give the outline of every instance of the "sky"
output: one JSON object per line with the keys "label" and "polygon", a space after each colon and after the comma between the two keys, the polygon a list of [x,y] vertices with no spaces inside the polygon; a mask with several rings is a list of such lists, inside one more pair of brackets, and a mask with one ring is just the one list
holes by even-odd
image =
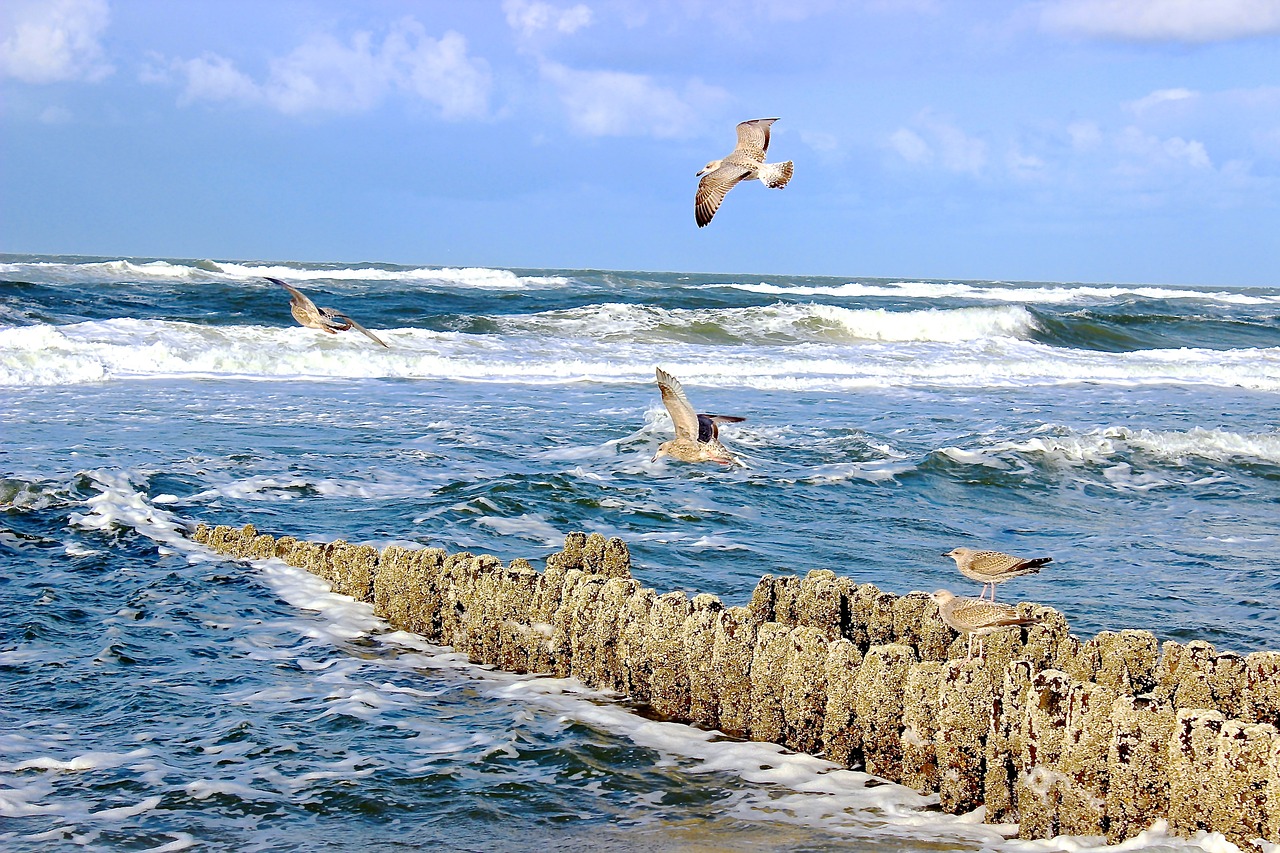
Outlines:
{"label": "sky", "polygon": [[[0,7],[0,252],[250,260],[996,280],[1280,286],[1280,0],[309,0],[6,0]],[[768,158],[794,161],[794,179],[781,191],[753,182],[734,187],[709,227],[695,227],[696,171],[733,148],[737,121],[776,116]]]}

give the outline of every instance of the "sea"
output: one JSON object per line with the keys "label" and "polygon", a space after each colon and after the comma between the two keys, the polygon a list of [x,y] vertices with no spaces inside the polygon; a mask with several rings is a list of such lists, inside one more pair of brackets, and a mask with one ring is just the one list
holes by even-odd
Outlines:
{"label": "sea", "polygon": [[[659,591],[705,592],[744,605],[761,576],[827,569],[901,595],[913,590],[979,593],[942,554],[959,545],[1054,558],[1041,573],[1002,585],[999,599],[1039,601],[1063,611],[1077,636],[1130,628],[1243,653],[1280,649],[1280,286],[1247,287],[873,278],[0,254],[0,850],[309,851],[1039,851],[1100,849],[1101,838],[1017,841],[1014,828],[942,813],[934,798],[807,755],[651,718],[626,700],[568,680],[501,673],[390,627],[362,605],[282,562],[225,560],[186,538],[198,521],[316,540],[440,547],[542,564],[572,530],[620,537],[630,545],[635,578]],[[653,379],[659,365],[679,378],[698,411],[745,417],[720,432],[742,466],[652,460],[673,429]],[[333,335],[294,323],[285,291],[265,277],[277,277],[376,332],[386,349],[353,331]],[[1218,835],[1175,840],[1160,822],[1122,850],[1234,850]]]}

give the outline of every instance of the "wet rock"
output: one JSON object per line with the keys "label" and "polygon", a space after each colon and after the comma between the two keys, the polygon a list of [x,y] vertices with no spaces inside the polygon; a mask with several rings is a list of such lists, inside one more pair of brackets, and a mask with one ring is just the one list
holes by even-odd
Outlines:
{"label": "wet rock", "polygon": [[1064,782],[1062,764],[1069,695],[1072,681],[1066,673],[1059,670],[1045,670],[1033,676],[1026,700],[1026,710],[1021,729],[1021,751],[1018,761],[1021,769],[1014,791],[1019,817],[1019,836],[1025,838],[1048,838],[1060,833],[1060,807]]}
{"label": "wet rock", "polygon": [[748,606],[756,623],[776,622],[790,626],[797,624],[796,599],[798,594],[799,580],[794,577],[777,577],[767,573],[758,582]]}
{"label": "wet rock", "polygon": [[757,636],[757,623],[748,608],[735,606],[723,609],[715,628],[712,663],[718,698],[719,728],[727,734],[737,737],[746,737],[750,730],[751,706],[751,668]]}
{"label": "wet rock", "polygon": [[599,638],[597,668],[592,683],[601,688],[626,693],[625,664],[621,638],[630,599],[641,589],[640,584],[628,577],[610,576],[606,581],[600,592],[598,620],[595,630]]}
{"label": "wet rock", "polygon": [[1111,716],[1113,733],[1107,756],[1108,785],[1105,799],[1108,818],[1107,835],[1109,842],[1116,843],[1135,836],[1147,829],[1156,818],[1167,814],[1169,798],[1168,752],[1175,723],[1173,709],[1165,700],[1149,697],[1121,696],[1113,702]]}
{"label": "wet rock", "polygon": [[361,601],[367,602],[372,600],[373,577],[378,561],[378,550],[369,545],[352,545],[340,540],[330,545],[327,562],[329,578],[334,592]]}
{"label": "wet rock", "polygon": [[866,772],[893,780],[900,777],[902,765],[903,698],[906,679],[911,666],[918,662],[913,648],[900,644],[874,645],[869,649],[855,678],[856,712],[860,732]]}
{"label": "wet rock", "polygon": [[1119,694],[1117,690],[1106,685],[1072,680],[1069,694],[1060,770],[1062,779],[1059,823],[1061,832],[1070,835],[1104,835],[1107,827],[1106,798],[1108,778],[1108,751],[1113,737],[1112,708]]}
{"label": "wet rock", "polygon": [[649,642],[651,615],[658,596],[652,588],[638,587],[626,600],[623,612],[619,620],[619,657],[623,665],[622,678],[623,692],[639,703],[650,703],[653,666],[649,656]]}
{"label": "wet rock", "polygon": [[408,550],[398,546],[388,546],[380,555],[374,582],[373,596],[374,614],[387,620],[394,628],[418,634],[433,642],[440,642],[440,615],[442,600],[439,583],[445,555],[442,549]]}
{"label": "wet rock", "polygon": [[1027,700],[1034,672],[1028,661],[1014,661],[1004,670],[1001,688],[993,691],[992,726],[988,734],[984,755],[985,763],[983,786],[987,821],[993,823],[1016,823],[1018,819],[1015,789],[1021,770],[1020,759],[1023,741],[1023,726],[1026,716]]}
{"label": "wet rock", "polygon": [[948,651],[957,634],[940,619],[937,606],[925,592],[912,592],[893,601],[893,635],[896,642],[914,647],[921,661],[945,661],[948,657]]}
{"label": "wet rock", "polygon": [[598,574],[602,573],[604,566],[605,537],[599,533],[591,533],[584,542],[582,552],[582,570],[589,574]]}
{"label": "wet rock", "polygon": [[1227,795],[1226,786],[1218,771],[1225,719],[1219,711],[1184,708],[1177,711],[1174,733],[1169,750],[1169,828],[1176,835],[1187,836],[1199,830],[1212,830],[1215,803]]}
{"label": "wet rock", "polygon": [[850,639],[857,643],[864,651],[874,645],[885,645],[893,643],[895,633],[894,628],[894,606],[896,602],[896,596],[880,590],[872,584],[863,584],[854,589],[849,601]]}
{"label": "wet rock", "polygon": [[1280,813],[1280,804],[1270,800],[1271,771],[1270,760],[1280,746],[1277,730],[1269,724],[1251,724],[1236,720],[1226,720],[1220,735],[1218,767],[1215,774],[1223,790],[1223,796],[1212,803],[1210,815],[1213,828],[1244,851],[1251,848],[1255,839],[1263,837],[1277,838],[1270,825],[1274,816]]}
{"label": "wet rock", "polygon": [[825,758],[847,767],[854,767],[862,762],[861,745],[861,729],[857,721],[857,698],[855,680],[864,658],[857,645],[844,637],[829,643],[824,668],[827,698],[824,712],[822,738]]}
{"label": "wet rock", "polygon": [[784,664],[782,684],[783,692],[784,742],[790,748],[803,752],[816,753],[821,749],[827,693],[825,666],[829,643],[825,630],[816,627],[798,626],[788,634],[789,646]]}
{"label": "wet rock", "polygon": [[966,813],[982,805],[986,740],[992,724],[994,690],[990,671],[981,660],[949,660],[941,665],[937,684],[934,744],[936,756],[941,809],[952,814]]}
{"label": "wet rock", "polygon": [[564,606],[568,613],[565,623],[567,627],[567,647],[569,651],[568,674],[593,687],[603,686],[595,682],[601,668],[601,636],[598,629],[602,620],[601,607],[601,596],[608,577],[598,574],[584,574],[574,587]]}
{"label": "wet rock", "polygon": [[934,740],[937,728],[938,695],[940,674],[944,664],[935,660],[929,660],[910,666],[904,686],[902,748],[902,784],[923,794],[937,791],[939,784],[939,770]]}
{"label": "wet rock", "polygon": [[1280,652],[1254,652],[1245,657],[1244,676],[1241,692],[1241,718],[1247,722],[1266,723],[1280,727]]}
{"label": "wet rock", "polygon": [[842,594],[844,586],[834,572],[827,570],[812,570],[800,581],[795,603],[796,619],[797,624],[818,629],[829,642],[842,636],[842,628],[847,619],[847,602]]}
{"label": "wet rock", "polygon": [[683,590],[657,596],[650,612],[649,631],[646,646],[651,667],[649,704],[657,714],[669,720],[684,721],[689,720],[690,698],[689,676],[686,663],[687,655],[683,640],[683,627],[692,611],[690,602]]}
{"label": "wet rock", "polygon": [[689,718],[694,724],[709,728],[717,728],[719,720],[719,691],[714,663],[714,652],[717,629],[720,624],[723,605],[717,597],[707,594],[701,594],[694,597],[691,604],[691,612],[683,627],[683,637],[690,688],[690,703]]}
{"label": "wet rock", "polygon": [[791,626],[775,622],[766,622],[758,627],[751,667],[750,734],[752,740],[785,743],[785,722],[783,704],[784,679]]}
{"label": "wet rock", "polygon": [[613,537],[606,542],[604,547],[600,572],[608,577],[628,579],[631,577],[629,548],[621,538]]}
{"label": "wet rock", "polygon": [[1191,708],[1214,709],[1214,701],[1211,676],[1216,653],[1212,645],[1203,641],[1191,641],[1185,645],[1172,641],[1166,641],[1163,646],[1161,658],[1156,671],[1157,685],[1152,693],[1169,701],[1175,709]]}

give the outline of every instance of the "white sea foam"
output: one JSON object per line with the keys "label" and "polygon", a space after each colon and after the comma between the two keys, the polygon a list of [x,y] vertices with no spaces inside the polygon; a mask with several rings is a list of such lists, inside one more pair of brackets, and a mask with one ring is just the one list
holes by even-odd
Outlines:
{"label": "white sea foam", "polygon": [[168,261],[121,260],[74,263],[52,262],[16,262],[0,263],[0,274],[36,281],[84,283],[133,281],[148,282],[261,281],[267,276],[292,281],[386,281],[480,289],[512,290],[562,287],[572,283],[573,278],[551,275],[520,275],[508,269],[481,268],[352,266],[311,267],[264,263],[209,262],[203,261],[187,264]]}
{"label": "white sea foam", "polygon": [[650,341],[708,339],[714,342],[717,335],[767,343],[842,341],[896,342],[915,341],[959,342],[998,337],[1025,338],[1036,329],[1035,319],[1024,307],[1010,306],[890,311],[883,309],[853,309],[819,303],[777,303],[767,306],[684,309],[621,303],[596,304],[572,309],[498,318],[499,327],[514,334],[531,333],[563,338],[570,337]]}
{"label": "white sea foam", "polygon": [[[1054,347],[1006,334],[1026,327],[1022,309],[965,309],[947,312],[909,312],[886,323],[878,312],[851,312],[855,320],[833,308],[809,309],[809,319],[834,311],[843,323],[868,322],[883,339],[859,339],[844,327],[831,339],[778,347],[767,339],[719,345],[663,334],[650,339],[616,341],[606,337],[473,335],[412,329],[379,330],[392,344],[392,349],[372,348],[364,338],[323,335],[308,329],[249,326],[206,326],[172,321],[119,319],[58,326],[42,325],[0,329],[0,386],[48,386],[136,378],[199,377],[269,379],[304,377],[314,379],[413,378],[548,384],[581,381],[652,383],[653,364],[661,364],[688,382],[761,389],[842,391],[864,387],[1015,387],[1087,382],[1119,385],[1184,384],[1280,391],[1280,348],[1217,350],[1182,348],[1115,353]],[[948,338],[947,324],[959,321],[961,330]]]}
{"label": "white sea foam", "polygon": [[[1079,284],[1023,285],[1004,283],[974,284],[950,282],[904,281],[884,283],[849,282],[837,285],[778,285],[766,282],[752,283],[734,283],[727,286],[750,292],[791,296],[876,297],[891,297],[907,299],[938,298],[972,299],[1023,303],[1060,304],[1081,301],[1098,301],[1132,297],[1166,300],[1189,299],[1241,305],[1280,304],[1280,295],[1270,288],[1240,288],[1249,292],[1227,291],[1208,291],[1187,287],[1165,287]],[[705,287],[724,287],[719,284]]]}

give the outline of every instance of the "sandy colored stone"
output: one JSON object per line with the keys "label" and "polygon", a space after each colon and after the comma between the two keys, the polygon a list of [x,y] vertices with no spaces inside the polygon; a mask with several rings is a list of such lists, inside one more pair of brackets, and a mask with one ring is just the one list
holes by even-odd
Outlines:
{"label": "sandy colored stone", "polygon": [[572,532],[566,535],[564,546],[557,556],[565,571],[572,569],[584,570],[585,566],[584,561],[584,551],[587,538],[586,534],[581,532]]}
{"label": "sandy colored stone", "polygon": [[622,693],[626,692],[625,666],[621,638],[630,600],[641,588],[639,582],[623,576],[609,576],[601,590],[596,631],[599,638],[599,650],[596,673],[592,682],[602,688]]}
{"label": "sandy colored stone", "polygon": [[1026,700],[1026,711],[1021,728],[1021,750],[1017,760],[1021,771],[1015,784],[1014,794],[1019,818],[1019,836],[1023,838],[1048,838],[1060,833],[1060,808],[1064,783],[1062,768],[1068,705],[1072,679],[1061,670],[1045,670],[1033,676]]}
{"label": "sandy colored stone", "polygon": [[603,552],[600,572],[608,577],[628,579],[631,577],[629,548],[621,538],[613,537],[606,542]]}
{"label": "sandy colored stone", "polygon": [[824,664],[824,678],[827,687],[822,736],[824,756],[828,759],[847,768],[862,763],[861,744],[861,733],[856,714],[856,677],[864,658],[857,645],[844,637],[829,643]]}
{"label": "sandy colored stone", "polygon": [[714,664],[714,652],[717,628],[720,624],[723,605],[718,597],[707,594],[701,594],[694,597],[691,603],[691,612],[682,629],[690,693],[689,717],[691,722],[706,728],[716,728],[719,723],[719,691]]}
{"label": "sandy colored stone", "polygon": [[691,603],[683,590],[659,595],[655,600],[651,611],[647,644],[648,657],[652,667],[649,703],[655,713],[665,719],[676,721],[688,721],[690,702],[687,654],[683,640],[683,627],[691,612]]}
{"label": "sandy colored stone", "polygon": [[339,541],[330,547],[328,556],[329,578],[334,592],[364,602],[372,601],[373,578],[378,560],[378,550],[370,545],[353,545]]}
{"label": "sandy colored stone", "polygon": [[793,577],[782,577],[766,574],[759,579],[748,606],[756,623],[776,622],[793,627],[797,622],[795,605],[800,579]]}
{"label": "sandy colored stone", "polygon": [[623,612],[619,621],[619,639],[618,644],[619,658],[622,664],[622,691],[636,702],[644,704],[650,702],[653,665],[649,657],[649,641],[651,613],[657,598],[656,592],[650,588],[638,586],[626,600]]}
{"label": "sandy colored stone", "polygon": [[988,734],[984,756],[985,767],[983,785],[986,820],[993,823],[1017,823],[1015,788],[1020,772],[1018,761],[1022,746],[1022,728],[1026,713],[1026,697],[1030,691],[1033,672],[1029,661],[1015,661],[1004,671],[1001,687],[993,692],[992,727]]}
{"label": "sandy colored stone", "polygon": [[551,637],[549,645],[551,656],[552,671],[558,678],[570,677],[573,659],[574,594],[578,585],[591,576],[582,570],[574,568],[565,572],[559,595],[560,604],[551,618]]}
{"label": "sandy colored stone", "polygon": [[1169,747],[1175,724],[1174,710],[1165,700],[1149,697],[1121,696],[1113,702],[1111,714],[1113,733],[1107,756],[1108,787],[1105,800],[1108,819],[1107,836],[1109,842],[1116,843],[1135,836],[1148,828],[1155,819],[1166,815],[1169,802]]}
{"label": "sandy colored stone", "polygon": [[957,634],[943,622],[939,615],[937,605],[925,592],[913,592],[896,599],[893,603],[893,641],[914,647],[921,661],[943,661],[948,659],[948,651]]}
{"label": "sandy colored stone", "polygon": [[597,532],[588,535],[583,545],[582,554],[582,570],[589,574],[602,574],[606,539],[602,534]]}
{"label": "sandy colored stone", "polygon": [[918,662],[913,648],[900,644],[873,645],[866,653],[863,664],[855,677],[856,713],[860,732],[866,772],[889,779],[900,778],[902,763],[903,699],[905,682],[911,666]]}
{"label": "sandy colored stone", "polygon": [[897,597],[890,593],[882,591],[871,584],[862,584],[854,589],[849,600],[850,616],[849,638],[865,650],[871,646],[892,644],[894,640],[894,607]]}
{"label": "sandy colored stone", "polygon": [[440,613],[442,602],[439,583],[446,552],[440,549],[409,550],[398,546],[387,546],[379,556],[378,569],[374,577],[373,600],[375,615],[387,620],[393,628],[418,634],[433,642],[440,642]]}
{"label": "sandy colored stone", "polygon": [[1280,727],[1280,652],[1253,652],[1245,657],[1244,680],[1241,691],[1241,718],[1247,722],[1266,723]]}
{"label": "sandy colored stone", "polygon": [[751,668],[750,735],[752,740],[784,743],[785,725],[783,706],[783,687],[791,626],[775,622],[767,622],[758,626]]}
{"label": "sandy colored stone", "polygon": [[847,618],[840,579],[831,570],[812,570],[800,581],[794,606],[797,624],[818,629],[829,642],[841,637],[843,625]]}
{"label": "sandy colored stone", "polygon": [[943,811],[953,814],[967,813],[982,804],[985,774],[983,762],[986,750],[986,741],[992,725],[994,691],[991,672],[981,660],[949,660],[941,665],[937,684],[934,743],[938,773],[938,790]]}
{"label": "sandy colored stone", "polygon": [[1169,743],[1169,797],[1168,816],[1170,831],[1175,835],[1188,836],[1199,830],[1213,830],[1214,803],[1227,795],[1226,786],[1217,771],[1220,763],[1221,737],[1226,720],[1219,711],[1183,707],[1177,711],[1174,733]]}
{"label": "sandy colored stone", "polygon": [[784,666],[782,686],[783,690],[784,742],[789,748],[808,753],[816,753],[821,749],[827,691],[825,666],[829,644],[826,631],[817,627],[801,625],[794,628],[788,635],[789,646]]}
{"label": "sandy colored stone", "polygon": [[602,654],[600,633],[598,629],[601,621],[601,595],[608,578],[599,573],[584,573],[568,600],[567,643],[569,654],[568,673],[591,687],[605,686],[595,682],[600,669],[600,659]]}
{"label": "sandy colored stone", "polygon": [[737,737],[746,737],[750,730],[751,698],[751,671],[758,625],[747,607],[736,606],[723,609],[715,628],[712,656],[712,667],[718,695],[719,728],[727,734]]}
{"label": "sandy colored stone", "polygon": [[1061,776],[1060,832],[1070,835],[1103,835],[1106,831],[1106,797],[1108,778],[1108,752],[1113,736],[1112,709],[1120,691],[1106,685],[1072,680],[1069,694],[1060,768]]}
{"label": "sandy colored stone", "polygon": [[901,736],[902,756],[902,771],[900,783],[922,794],[937,792],[939,784],[939,771],[934,740],[937,729],[938,691],[940,674],[944,664],[934,659],[910,665],[904,686],[903,703],[903,730]]}
{"label": "sandy colored stone", "polygon": [[1243,850],[1251,849],[1253,840],[1269,834],[1269,809],[1268,795],[1270,784],[1270,760],[1277,748],[1277,730],[1269,724],[1254,724],[1228,719],[1221,730],[1216,777],[1221,781],[1223,796],[1211,803],[1210,822],[1214,829]]}
{"label": "sandy colored stone", "polygon": [[1192,641],[1184,645],[1175,641],[1167,641],[1163,644],[1161,658],[1156,671],[1157,684],[1153,694],[1169,701],[1175,709],[1191,708],[1210,709],[1214,707],[1213,691],[1210,679],[1216,652],[1212,645],[1203,641]]}
{"label": "sandy colored stone", "polygon": [[1245,656],[1232,652],[1222,652],[1215,657],[1209,678],[1210,688],[1214,703],[1213,708],[1221,712],[1228,718],[1238,718],[1244,715],[1244,693],[1248,681]]}
{"label": "sandy colored stone", "polygon": [[500,607],[495,612],[497,640],[494,664],[503,670],[518,673],[548,672],[550,668],[549,656],[538,653],[548,637],[538,632],[530,617],[531,607],[537,596],[542,577],[524,559],[516,559],[502,575]]}

